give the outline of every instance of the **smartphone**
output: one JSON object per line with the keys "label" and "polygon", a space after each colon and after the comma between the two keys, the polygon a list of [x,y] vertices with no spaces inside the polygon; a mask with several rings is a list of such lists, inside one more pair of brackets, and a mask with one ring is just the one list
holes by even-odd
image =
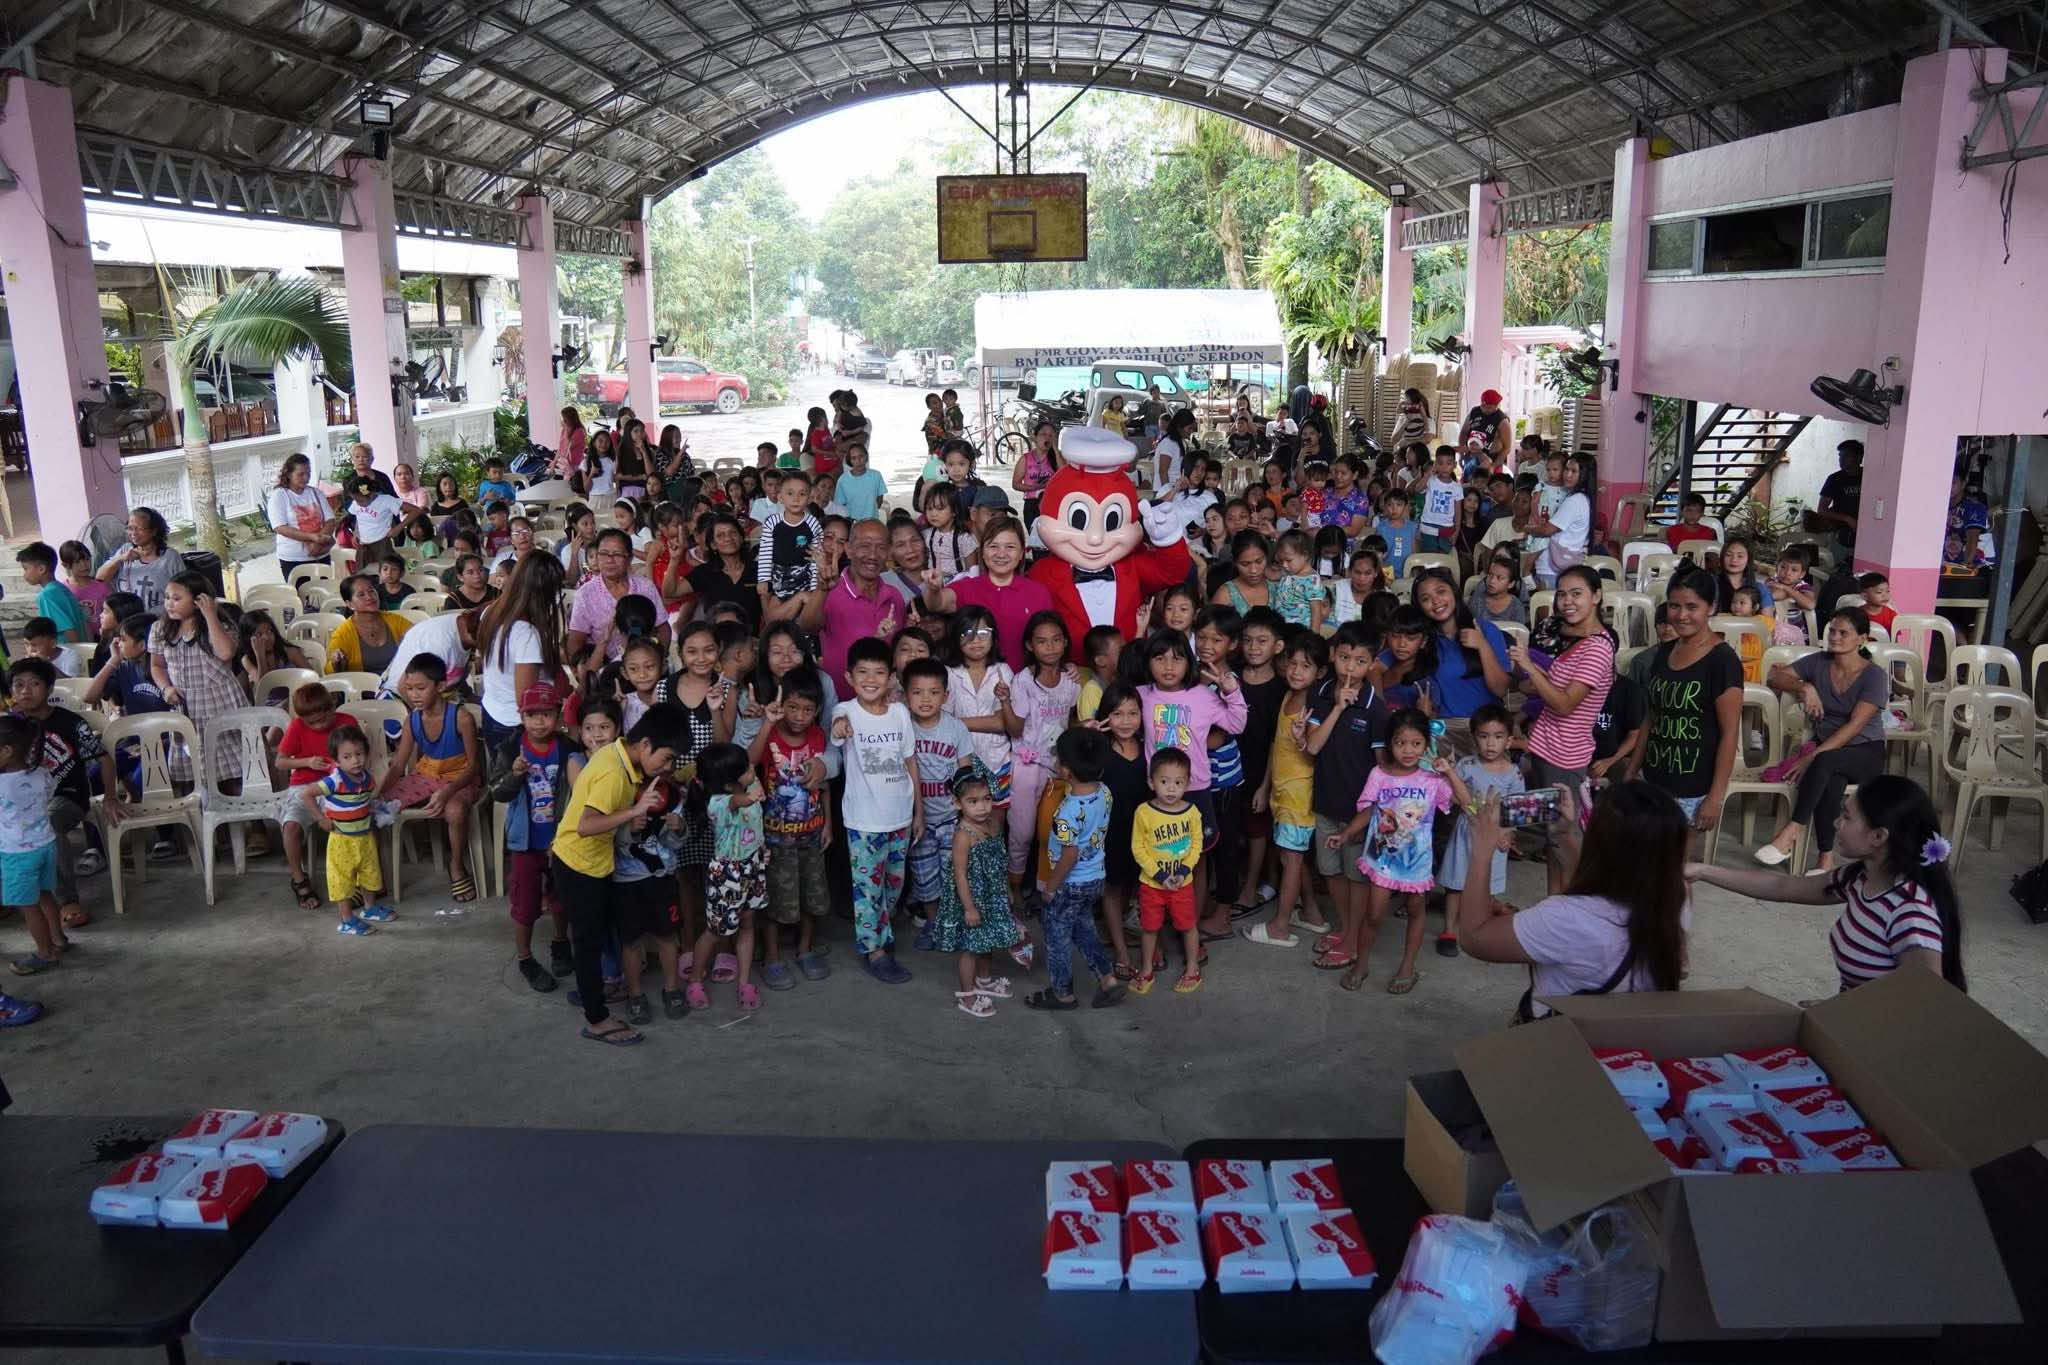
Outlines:
{"label": "smartphone", "polygon": [[1546,825],[1558,819],[1562,812],[1562,787],[1551,786],[1505,795],[1501,798],[1501,817],[1504,828],[1519,828],[1535,825]]}

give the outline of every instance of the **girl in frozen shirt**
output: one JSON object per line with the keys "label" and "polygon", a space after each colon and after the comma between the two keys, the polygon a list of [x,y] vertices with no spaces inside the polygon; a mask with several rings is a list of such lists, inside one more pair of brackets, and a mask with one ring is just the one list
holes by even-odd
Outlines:
{"label": "girl in frozen shirt", "polygon": [[[1146,762],[1162,748],[1180,749],[1187,757],[1190,771],[1187,798],[1201,813],[1205,857],[1217,845],[1217,811],[1207,739],[1213,727],[1235,736],[1243,732],[1249,714],[1236,675],[1225,666],[1198,667],[1187,633],[1169,626],[1153,631],[1146,639],[1141,658],[1151,683],[1138,689],[1143,708]],[[1195,878],[1197,923],[1209,914],[1209,894],[1204,877]]]}
{"label": "girl in frozen shirt", "polygon": [[1430,754],[1430,719],[1418,709],[1404,708],[1390,718],[1379,765],[1372,770],[1358,800],[1358,812],[1342,831],[1327,837],[1326,846],[1336,850],[1364,835],[1364,848],[1357,865],[1369,882],[1364,907],[1349,911],[1344,950],[1318,961],[1317,966],[1346,968],[1340,983],[1347,990],[1358,991],[1368,975],[1370,952],[1394,894],[1410,895],[1408,925],[1401,961],[1387,991],[1402,996],[1412,991],[1420,976],[1417,960],[1427,928],[1421,899],[1432,887],[1434,816],[1449,812],[1453,798],[1462,805],[1471,801],[1469,790],[1446,756]]}
{"label": "girl in frozen shirt", "polygon": [[1039,800],[1056,768],[1055,743],[1070,719],[1079,694],[1078,678],[1067,662],[1070,644],[1063,616],[1056,609],[1035,613],[1026,624],[1024,636],[1030,667],[1012,678],[1006,708],[1022,727],[1012,732],[1011,802],[1008,813],[1009,877],[1013,893],[1021,889],[1037,825]]}

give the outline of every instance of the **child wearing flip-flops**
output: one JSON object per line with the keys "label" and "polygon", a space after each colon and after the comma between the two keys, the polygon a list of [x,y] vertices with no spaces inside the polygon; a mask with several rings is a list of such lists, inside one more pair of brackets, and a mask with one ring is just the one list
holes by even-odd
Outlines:
{"label": "child wearing flip-flops", "polygon": [[1412,991],[1420,976],[1417,961],[1427,923],[1421,899],[1432,887],[1434,815],[1448,812],[1453,800],[1469,806],[1471,793],[1446,756],[1428,754],[1432,736],[1427,714],[1405,707],[1390,718],[1380,759],[1358,797],[1357,812],[1343,830],[1326,836],[1326,848],[1337,851],[1363,834],[1365,843],[1358,862],[1367,879],[1365,905],[1349,917],[1346,948],[1351,960],[1340,982],[1346,990],[1359,990],[1367,976],[1371,950],[1394,894],[1408,894],[1411,899],[1402,960],[1387,992],[1402,996]]}
{"label": "child wearing flip-flops", "polygon": [[449,844],[450,899],[458,903],[475,902],[479,893],[467,863],[469,822],[483,774],[477,720],[443,693],[448,667],[439,656],[424,652],[408,662],[398,687],[411,712],[377,796],[395,799],[401,807],[422,806],[427,817],[445,822]]}
{"label": "child wearing flip-flops", "polygon": [[1008,854],[1006,822],[994,807],[987,774],[977,762],[958,770],[949,787],[959,815],[951,833],[948,875],[930,923],[933,949],[958,954],[957,1009],[980,1019],[994,1014],[994,1001],[1011,997],[1010,981],[994,972],[992,954],[1019,944],[1024,935],[1011,914],[1007,876]]}
{"label": "child wearing flip-flops", "polygon": [[722,947],[737,960],[737,999],[742,1011],[758,1010],[761,1002],[759,988],[751,982],[756,916],[767,909],[767,856],[762,830],[761,807],[763,795],[746,750],[729,743],[713,743],[698,758],[697,775],[686,802],[692,824],[711,829],[711,857],[704,870],[705,923],[695,943],[686,994],[689,1009],[706,1009],[710,1002],[704,985],[714,948]]}

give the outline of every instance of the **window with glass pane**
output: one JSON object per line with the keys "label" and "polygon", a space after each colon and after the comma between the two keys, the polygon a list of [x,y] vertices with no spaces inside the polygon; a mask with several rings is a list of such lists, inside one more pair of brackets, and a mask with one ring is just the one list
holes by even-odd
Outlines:
{"label": "window with glass pane", "polygon": [[1694,268],[1698,220],[1688,220],[1651,224],[1648,246],[1648,271],[1653,272],[1691,272]]}
{"label": "window with glass pane", "polygon": [[1889,192],[1852,198],[1823,201],[1816,206],[1817,222],[1812,260],[1816,262],[1838,262],[1856,260],[1881,260],[1885,254],[1888,238]]}

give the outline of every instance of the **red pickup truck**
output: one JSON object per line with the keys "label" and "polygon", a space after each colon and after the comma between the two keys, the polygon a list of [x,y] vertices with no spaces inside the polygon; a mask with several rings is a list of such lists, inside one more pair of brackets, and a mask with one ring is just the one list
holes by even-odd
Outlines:
{"label": "red pickup truck", "polygon": [[[746,378],[740,374],[713,370],[692,357],[657,357],[656,364],[659,401],[663,407],[686,406],[714,409],[722,413],[735,413],[750,394]],[[601,415],[609,417],[628,402],[628,377],[624,372],[584,373],[577,377],[577,396],[580,402],[595,403]]]}

